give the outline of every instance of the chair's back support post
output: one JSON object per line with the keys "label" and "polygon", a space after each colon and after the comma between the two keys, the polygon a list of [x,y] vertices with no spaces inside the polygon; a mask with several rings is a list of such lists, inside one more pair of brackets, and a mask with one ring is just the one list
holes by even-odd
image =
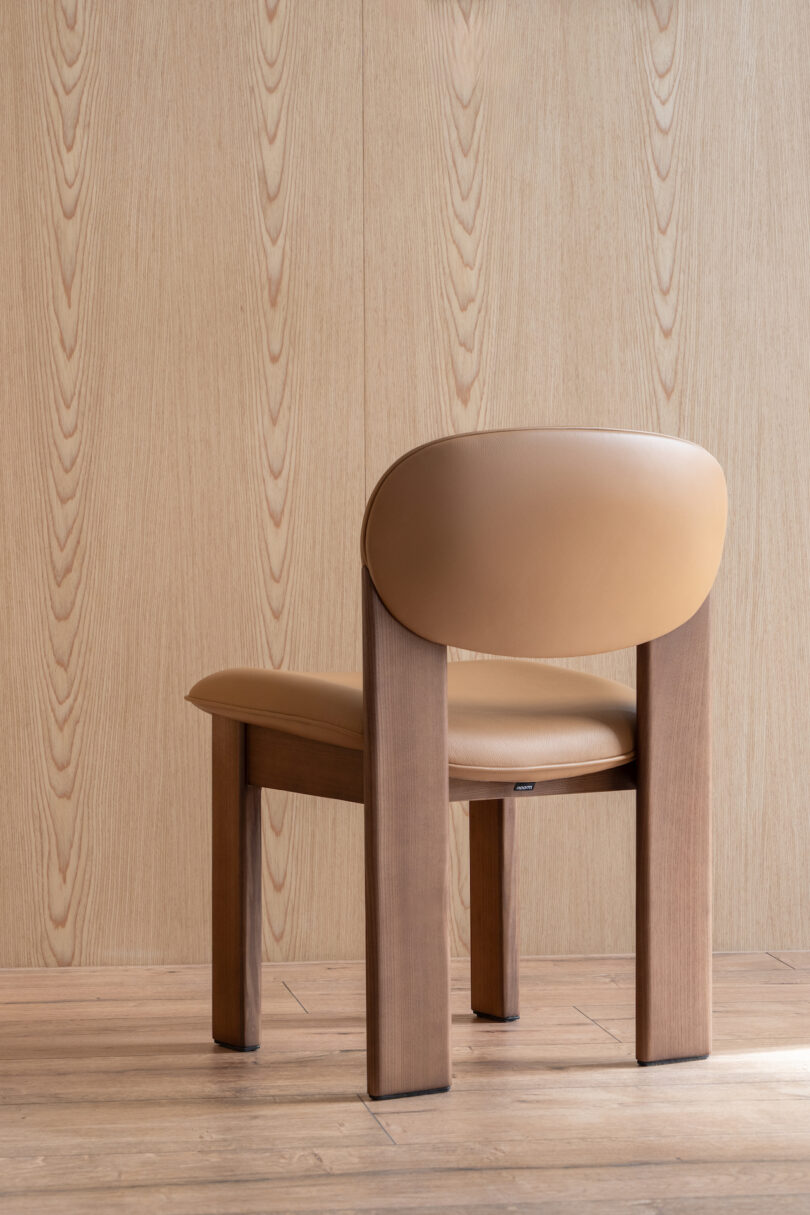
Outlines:
{"label": "chair's back support post", "polygon": [[637,750],[637,972],[637,1060],[648,1063],[707,1056],[711,1047],[711,915],[710,616],[708,598],[694,616],[674,631],[638,647],[637,689],[638,703]]}
{"label": "chair's back support post", "polygon": [[449,828],[446,675],[446,648],[418,637],[400,625],[380,602],[368,573],[363,569],[365,767],[366,947],[368,1062],[368,1089],[372,1098],[443,1089],[450,1085],[450,1034],[448,901],[449,893]]}

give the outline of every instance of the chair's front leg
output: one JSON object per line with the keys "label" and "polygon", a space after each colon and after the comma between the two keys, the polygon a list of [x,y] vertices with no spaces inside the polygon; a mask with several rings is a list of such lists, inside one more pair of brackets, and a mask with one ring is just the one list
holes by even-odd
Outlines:
{"label": "chair's front leg", "polygon": [[636,1055],[642,1065],[705,1057],[711,1048],[711,873],[709,601],[679,629],[638,648],[637,833]]}
{"label": "chair's front leg", "polygon": [[373,1099],[444,1090],[450,1085],[450,1042],[448,897],[449,893],[449,820],[446,705],[446,649],[408,633],[385,609],[364,570],[365,843],[368,1090]]}
{"label": "chair's front leg", "polygon": [[245,784],[245,729],[242,724],[220,716],[212,717],[212,919],[213,939],[212,972],[213,1038],[219,1045],[242,1051],[256,1050],[260,1043],[261,991],[261,789]]}
{"label": "chair's front leg", "polygon": [[470,884],[471,1006],[476,1015],[506,1021],[519,1018],[519,980],[516,809],[516,798],[471,802],[469,810]]}

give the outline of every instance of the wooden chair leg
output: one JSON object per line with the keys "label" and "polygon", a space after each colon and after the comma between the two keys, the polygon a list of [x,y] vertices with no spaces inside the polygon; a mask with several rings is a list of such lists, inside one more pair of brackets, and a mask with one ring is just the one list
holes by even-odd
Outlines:
{"label": "wooden chair leg", "polygon": [[368,1090],[373,1099],[447,1090],[450,1084],[449,859],[449,803],[446,707],[446,649],[412,635],[387,613],[364,569],[364,644],[366,935]]}
{"label": "wooden chair leg", "polygon": [[213,1038],[219,1045],[243,1052],[257,1049],[260,1043],[261,985],[261,790],[245,783],[245,726],[226,717],[212,717],[213,784],[212,789],[212,927],[213,931],[212,984]]}
{"label": "wooden chair leg", "polygon": [[470,802],[470,896],[471,1006],[477,1016],[507,1021],[519,1018],[519,974],[516,813],[516,798]]}
{"label": "wooden chair leg", "polygon": [[636,1052],[639,1063],[650,1064],[705,1057],[711,1050],[711,856],[709,643],[709,600],[696,615],[675,631],[638,648],[637,837],[637,1005]]}

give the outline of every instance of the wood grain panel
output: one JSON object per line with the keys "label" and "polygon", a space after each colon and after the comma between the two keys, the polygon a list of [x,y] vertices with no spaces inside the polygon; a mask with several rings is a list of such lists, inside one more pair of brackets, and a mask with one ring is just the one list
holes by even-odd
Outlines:
{"label": "wood grain panel", "polygon": [[[366,444],[370,486],[399,451],[442,433],[497,426],[572,423],[616,424],[616,402],[582,404],[583,375],[562,356],[573,344],[564,308],[578,309],[582,259],[610,255],[600,240],[604,192],[614,207],[604,123],[621,128],[626,105],[615,65],[602,62],[584,11],[579,20],[559,6],[463,4],[403,6],[372,4],[365,13],[365,72]],[[627,947],[632,933],[633,799],[615,793],[594,799],[553,798],[529,804],[521,818],[523,900],[522,949],[570,950]],[[469,946],[466,820],[462,807],[453,807],[453,946]],[[597,129],[567,145],[580,120],[568,80],[575,71],[619,105],[615,116],[591,115]],[[460,296],[458,265],[467,267],[467,319],[475,318],[474,331],[448,322],[449,304]],[[589,336],[589,357],[597,362],[623,320],[606,309],[598,327],[606,336]],[[568,157],[603,157],[589,171],[597,185],[583,197]],[[623,902],[604,889],[596,876],[603,866],[627,886]],[[632,677],[631,658],[591,664],[612,677]],[[613,36],[612,54],[626,57],[621,40],[633,31],[626,19]]]}
{"label": "wood grain panel", "polygon": [[[7,521],[16,517],[25,520],[36,508],[33,492],[25,492],[33,476],[24,436],[28,426],[4,426],[3,458],[0,462],[0,501],[2,505],[3,541],[0,550],[4,609],[0,612],[0,642],[2,646],[5,695],[0,706],[0,726],[4,740],[6,805],[15,809],[0,816],[0,832],[3,879],[0,883],[0,912],[3,924],[15,923],[18,943],[3,939],[3,958],[8,963],[26,956],[42,956],[38,949],[41,926],[40,910],[44,896],[42,875],[28,864],[35,847],[36,818],[30,775],[36,701],[25,664],[9,662],[30,625],[35,574],[28,560],[29,547],[22,529],[9,529]],[[13,417],[27,376],[26,331],[20,320],[26,267],[21,256],[25,215],[23,175],[0,174],[0,182],[4,226],[0,249],[0,337],[3,371],[0,377],[0,406],[4,420]],[[22,98],[11,73],[0,71],[0,139],[5,163],[16,161],[16,147],[25,140]],[[10,46],[18,36],[18,13],[7,5],[0,7],[0,47]]]}
{"label": "wood grain panel", "polygon": [[25,386],[40,406],[30,411],[20,382],[10,411],[13,453],[21,458],[14,478],[9,469],[4,516],[8,532],[13,602],[8,657],[22,653],[27,661],[14,683],[21,694],[5,735],[13,749],[25,729],[24,755],[9,756],[12,787],[22,781],[18,830],[24,832],[23,866],[36,857],[36,871],[26,881],[37,927],[28,944],[42,960],[62,965],[77,961],[94,880],[92,827],[88,793],[94,782],[92,750],[87,741],[87,718],[92,695],[91,650],[100,573],[92,536],[97,510],[91,471],[98,456],[96,418],[102,357],[90,330],[96,304],[99,257],[98,193],[100,45],[94,11],[68,3],[54,6],[37,21],[26,7],[14,14],[9,34],[22,53],[20,67],[29,74],[37,104],[12,104],[17,149],[26,151],[12,204],[21,216],[14,253],[25,252],[15,324],[24,323]]}
{"label": "wood grain panel", "polygon": [[[254,114],[253,166],[255,227],[262,255],[254,288],[257,302],[254,442],[260,455],[254,494],[260,575],[253,597],[261,636],[261,665],[302,669],[360,669],[360,639],[358,535],[364,506],[362,387],[363,370],[361,5],[320,4],[316,21],[294,4],[261,4],[253,7],[251,96]],[[362,814],[357,808],[311,799],[308,806],[295,808],[289,794],[265,792],[265,951],[268,958],[361,956],[363,947],[362,890]]]}
{"label": "wood grain panel", "polygon": [[699,45],[700,140],[696,139],[696,254],[700,272],[694,297],[696,356],[685,365],[685,394],[693,404],[696,436],[711,446],[726,467],[730,493],[730,524],[723,574],[713,598],[715,661],[714,809],[715,813],[715,942],[792,942],[797,949],[810,938],[810,905],[806,897],[810,828],[803,788],[810,747],[807,687],[810,656],[806,627],[810,598],[810,361],[805,319],[810,313],[810,147],[806,134],[810,115],[805,48],[810,44],[810,9],[780,0],[775,4],[723,5],[715,20],[698,5],[692,17]]}
{"label": "wood grain panel", "polygon": [[644,332],[652,378],[656,425],[659,430],[679,432],[685,421],[676,408],[682,401],[681,384],[684,349],[683,330],[692,318],[691,299],[684,296],[694,287],[691,261],[694,257],[694,245],[687,223],[695,217],[691,199],[695,176],[689,170],[689,157],[693,146],[687,135],[694,119],[695,47],[687,44],[695,24],[687,22],[687,9],[676,0],[666,0],[639,6],[636,27],[636,47],[645,137],[645,163],[641,171],[641,184],[647,215],[645,250],[650,283],[643,299],[648,311]]}
{"label": "wood grain panel", "polygon": [[[4,215],[11,216],[3,251],[2,318],[11,333],[2,498],[8,540],[1,559],[8,606],[3,627],[4,671],[13,694],[2,703],[3,764],[10,815],[2,815],[2,961],[13,964],[203,959],[209,955],[209,722],[183,702],[183,694],[202,673],[229,665],[355,666],[360,658],[358,533],[363,509],[360,3],[323,3],[316,23],[294,3],[66,3],[0,4],[4,116],[0,129]],[[267,849],[265,947],[275,957],[362,953],[362,811],[310,804],[291,809],[273,804]]]}
{"label": "wood grain panel", "polygon": [[[801,944],[810,932],[810,912],[800,890],[810,844],[801,791],[809,743],[803,693],[809,658],[801,622],[808,612],[810,370],[803,318],[808,313],[810,144],[795,134],[808,126],[807,68],[797,48],[808,44],[808,12],[794,2],[705,5],[675,0],[613,0],[601,6],[474,3],[368,3],[365,14],[366,449],[369,487],[401,450],[452,430],[547,423],[638,427],[689,436],[715,452],[730,476],[731,520],[727,553],[716,594],[714,772],[716,825],[716,946],[762,948],[784,938]],[[629,794],[525,802],[522,816],[522,949],[533,953],[632,949],[633,811]],[[457,808],[453,834],[453,946],[468,943],[464,823]],[[576,664],[632,683],[635,665],[629,652]],[[474,339],[455,313],[475,320]]]}
{"label": "wood grain panel", "polygon": [[[696,439],[716,453],[728,472],[732,521],[714,608],[715,945],[724,948],[800,948],[810,935],[806,882],[810,833],[802,792],[810,750],[806,706],[810,514],[810,366],[805,319],[810,312],[810,95],[806,58],[810,13],[798,0],[606,0],[598,6],[527,0],[322,0],[310,6],[270,0],[0,1],[0,324],[2,331],[0,506],[3,510],[0,740],[6,810],[0,817],[0,961],[11,965],[202,960],[208,952],[208,722],[181,700],[195,678],[225,665],[360,668],[358,537],[364,499],[385,467],[408,447],[448,432],[502,425],[589,424],[661,429]],[[522,948],[529,952],[628,950],[633,945],[631,793],[522,803]],[[362,811],[276,793],[265,802],[264,951],[269,958],[358,956],[362,951]],[[453,951],[469,948],[467,814],[453,807]],[[577,664],[632,681],[630,653]]]}

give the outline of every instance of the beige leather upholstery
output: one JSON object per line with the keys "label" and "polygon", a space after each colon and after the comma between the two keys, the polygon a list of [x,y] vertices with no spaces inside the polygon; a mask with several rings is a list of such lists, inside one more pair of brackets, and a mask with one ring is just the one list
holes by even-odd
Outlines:
{"label": "beige leather upholstery", "polygon": [[[609,680],[545,664],[490,660],[448,664],[449,775],[474,780],[538,781],[603,770],[623,764],[634,756],[635,700],[633,689]],[[362,679],[359,674],[310,675],[236,668],[207,676],[194,686],[186,699],[205,711],[272,728],[309,739],[363,749]]]}
{"label": "beige leather upholstery", "polygon": [[530,657],[585,655],[637,645],[674,630],[693,615],[708,595],[720,562],[726,521],[726,492],[723,472],[713,457],[693,443],[650,433],[587,429],[532,429],[484,432],[442,439],[410,452],[386,472],[369,501],[363,528],[362,555],[381,601],[401,624],[427,640],[488,653]]}

